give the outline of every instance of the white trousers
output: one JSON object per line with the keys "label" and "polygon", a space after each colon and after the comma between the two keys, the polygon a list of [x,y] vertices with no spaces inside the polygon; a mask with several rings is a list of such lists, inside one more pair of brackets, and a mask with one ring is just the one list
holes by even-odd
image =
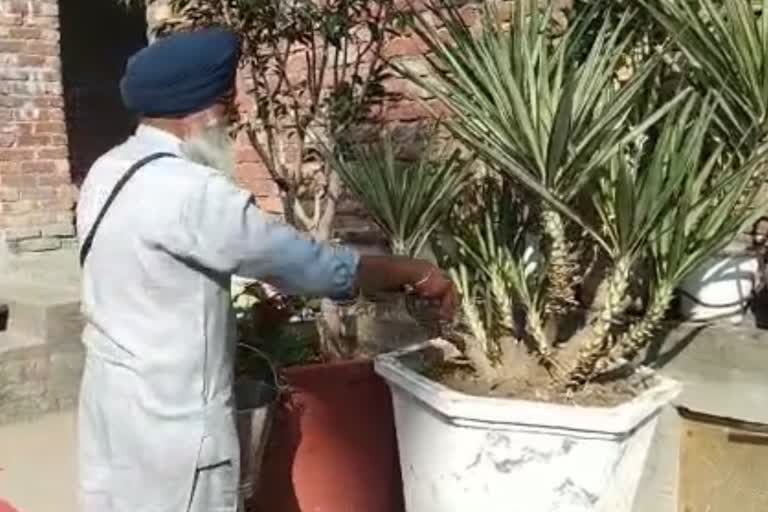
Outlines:
{"label": "white trousers", "polygon": [[[78,423],[79,512],[237,512],[240,459],[236,449],[237,439],[233,424],[231,436],[228,432],[221,438],[207,444],[201,423],[172,421],[147,415],[137,404],[137,391],[141,385],[136,375],[126,368],[88,356],[81,388]],[[220,453],[233,454],[228,459]],[[233,436],[235,448],[230,447]]]}

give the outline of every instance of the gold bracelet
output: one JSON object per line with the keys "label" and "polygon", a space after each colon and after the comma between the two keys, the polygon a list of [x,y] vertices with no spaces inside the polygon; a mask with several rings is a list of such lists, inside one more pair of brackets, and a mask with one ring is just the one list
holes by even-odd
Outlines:
{"label": "gold bracelet", "polygon": [[432,277],[434,273],[433,271],[430,271],[426,276],[417,282],[411,285],[411,286],[415,288],[420,286],[428,282]]}

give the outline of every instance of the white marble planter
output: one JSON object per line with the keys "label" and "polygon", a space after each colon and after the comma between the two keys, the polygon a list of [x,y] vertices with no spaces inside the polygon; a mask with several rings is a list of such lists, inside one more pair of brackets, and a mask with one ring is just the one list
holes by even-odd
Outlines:
{"label": "white marble planter", "polygon": [[464,512],[471,510],[486,512],[630,512],[661,408],[680,393],[680,384],[661,378],[657,385],[632,401],[613,408],[585,408],[515,400],[469,396],[452,390],[426,378],[416,371],[422,363],[427,344],[411,349],[381,356],[376,361],[376,371],[387,380],[392,392],[407,512]]}
{"label": "white marble planter", "polygon": [[754,290],[758,268],[758,259],[755,255],[746,252],[736,253],[725,252],[708,261],[700,268],[687,277],[680,286],[681,296],[681,312],[684,318],[693,321],[706,321],[718,318],[730,320],[734,323],[740,323]]}

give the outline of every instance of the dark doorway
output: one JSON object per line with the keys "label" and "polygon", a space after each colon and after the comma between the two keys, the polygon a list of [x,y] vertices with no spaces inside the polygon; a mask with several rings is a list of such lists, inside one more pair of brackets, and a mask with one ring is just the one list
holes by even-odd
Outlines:
{"label": "dark doorway", "polygon": [[129,57],[146,44],[146,24],[144,10],[124,7],[118,0],[59,0],[60,6],[62,70],[71,166],[72,182],[79,186],[93,162],[103,153],[129,136],[135,128],[136,119],[123,108],[119,91],[119,82]]}

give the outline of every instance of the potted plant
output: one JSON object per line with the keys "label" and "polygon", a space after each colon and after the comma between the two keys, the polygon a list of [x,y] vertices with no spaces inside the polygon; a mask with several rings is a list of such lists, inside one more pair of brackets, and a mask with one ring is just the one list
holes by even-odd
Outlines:
{"label": "potted plant", "polygon": [[[263,476],[263,490],[255,501],[267,509],[304,510],[309,503],[324,507],[341,505],[389,512],[402,509],[401,481],[388,388],[369,368],[370,362],[326,362],[316,339],[306,341],[300,358],[272,357],[281,361],[279,373],[289,399],[282,403],[277,413],[277,428],[268,446],[264,462],[271,470]],[[391,241],[394,253],[405,255],[421,254],[431,235],[446,217],[465,184],[468,162],[456,153],[448,154],[432,151],[436,131],[432,131],[426,145],[415,160],[405,160],[388,132],[374,142],[359,145],[340,155],[327,154],[331,165],[355,194],[369,192],[380,195],[388,205],[386,209],[373,212],[373,216]],[[292,309],[280,302],[281,296],[265,297],[262,286],[246,288],[261,301],[249,305],[249,315],[243,317],[242,331],[248,339],[257,338],[265,340],[259,351],[277,355],[287,343],[283,337],[265,328],[261,319],[281,317],[284,330]],[[367,487],[352,485],[338,486],[315,476],[319,472],[350,482],[368,482]],[[377,328],[378,335],[392,335],[391,322],[385,321],[386,327]],[[335,371],[340,364],[346,366],[345,379]],[[361,446],[366,447],[353,454],[348,451]]]}
{"label": "potted plant", "polygon": [[[469,168],[473,161],[462,156],[458,149],[449,150],[439,144],[439,123],[426,127],[422,126],[399,135],[395,129],[382,129],[372,140],[351,146],[342,152],[326,151],[325,156],[330,166],[356,201],[365,206],[367,214],[383,234],[391,254],[416,258],[432,259],[430,240],[443,223],[470,180]],[[429,335],[417,321],[419,314],[410,298],[401,294],[392,295],[380,294],[374,297],[361,297],[357,303],[356,308],[372,310],[363,314],[357,313],[357,329],[363,349],[374,355],[383,351],[398,349],[424,338]]]}
{"label": "potted plant", "polygon": [[269,375],[274,370],[279,396],[267,442],[264,447],[262,466],[270,469],[258,474],[258,486],[250,496],[253,510],[303,511],[308,510],[335,510],[344,504],[368,510],[393,511],[403,509],[391,400],[386,386],[372,370],[370,361],[329,361],[322,352],[314,316],[318,309],[297,299],[265,294],[260,283],[249,284],[241,301],[246,303],[247,312],[239,317],[243,342],[238,361],[244,375]]}
{"label": "potted plant", "polygon": [[[470,27],[452,2],[433,2],[430,17],[417,15],[413,28],[428,49],[429,77],[408,76],[439,99],[451,114],[446,123],[453,136],[498,175],[483,188],[485,208],[462,212],[462,217],[482,221],[445,224],[455,242],[436,245],[462,293],[461,316],[457,324],[440,326],[443,340],[377,357],[376,368],[392,389],[407,509],[416,512],[458,512],[472,507],[488,511],[630,511],[659,412],[679,391],[679,385],[632,363],[658,332],[677,287],[683,279],[731,241],[759,212],[751,207],[749,184],[764,162],[761,150],[734,159],[715,138],[720,97],[698,95],[686,87],[666,97],[657,87],[659,57],[639,63],[618,81],[630,36],[630,11],[621,12],[616,26],[603,3],[579,12],[565,34],[551,33],[549,11],[542,14],[536,1],[518,2],[513,23],[506,24],[492,5],[486,6],[479,27]],[[583,37],[592,38],[586,53],[578,53]]]}
{"label": "potted plant", "polygon": [[[716,134],[726,145],[725,151],[743,158],[761,144],[768,132],[768,78],[762,71],[768,63],[768,35],[763,27],[763,17],[768,9],[767,2],[715,2],[711,0],[688,2],[675,0],[668,2],[641,2],[647,12],[662,28],[675,49],[674,60],[685,80],[701,92],[717,91],[722,99],[717,110]],[[693,320],[706,320],[714,318],[726,318],[736,323],[740,322],[754,293],[759,274],[759,256],[746,240],[738,240],[707,260],[681,283],[680,291],[683,316]],[[750,188],[763,189],[766,175],[764,171],[756,174]],[[759,201],[765,201],[764,189],[757,197]]]}

